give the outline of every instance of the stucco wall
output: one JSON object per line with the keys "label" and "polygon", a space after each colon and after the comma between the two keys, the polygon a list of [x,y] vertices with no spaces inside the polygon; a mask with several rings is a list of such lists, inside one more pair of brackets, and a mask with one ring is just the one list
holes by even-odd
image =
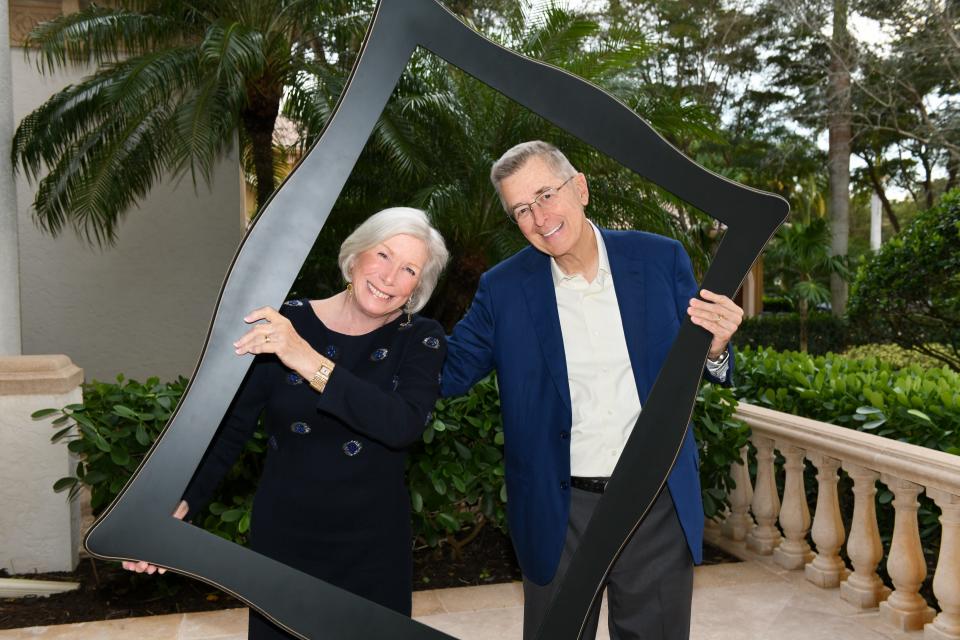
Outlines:
{"label": "stucco wall", "polygon": [[0,357],[0,568],[13,574],[55,571],[71,571],[76,567],[80,541],[78,501],[68,502],[66,493],[56,493],[51,489],[55,481],[74,473],[76,459],[68,452],[66,440],[51,445],[54,415],[38,420],[31,419],[31,414],[38,409],[63,406],[81,401],[82,372],[63,355],[47,357]]}
{"label": "stucco wall", "polygon": [[[179,374],[189,375],[196,363],[222,280],[242,235],[241,181],[235,152],[218,166],[212,190],[201,184],[195,191],[189,177],[176,185],[168,182],[155,188],[138,208],[131,210],[121,225],[116,246],[102,249],[92,248],[68,229],[55,239],[38,229],[30,214],[35,189],[22,175],[16,178],[20,243],[22,349],[24,354],[64,353],[86,371],[86,379],[111,380],[118,372],[141,380],[153,374],[167,380]],[[80,72],[44,78],[16,47],[11,51],[14,94],[14,115],[17,122],[55,91],[85,75]]]}

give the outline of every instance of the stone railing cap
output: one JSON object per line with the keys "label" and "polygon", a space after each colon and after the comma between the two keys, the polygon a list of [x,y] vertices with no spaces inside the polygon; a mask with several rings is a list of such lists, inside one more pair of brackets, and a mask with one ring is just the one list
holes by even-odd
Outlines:
{"label": "stone railing cap", "polygon": [[734,416],[745,421],[756,434],[774,439],[778,446],[791,445],[802,448],[809,454],[818,453],[894,477],[916,483],[928,488],[940,489],[954,495],[960,495],[960,456],[859,431],[740,402]]}
{"label": "stone railing cap", "polygon": [[24,355],[22,356],[0,356],[0,396],[19,395],[49,395],[67,393],[83,383],[83,370],[78,367],[65,355]]}

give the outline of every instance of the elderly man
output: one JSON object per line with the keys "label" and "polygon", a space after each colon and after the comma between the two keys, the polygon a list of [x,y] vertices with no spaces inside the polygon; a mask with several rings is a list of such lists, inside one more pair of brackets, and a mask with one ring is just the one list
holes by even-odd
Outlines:
{"label": "elderly man", "polygon": [[[742,310],[728,298],[703,290],[699,299],[689,259],[679,242],[649,233],[600,229],[584,216],[589,197],[587,181],[557,148],[539,140],[511,147],[492,167],[491,178],[507,213],[531,245],[483,274],[470,309],[450,336],[442,386],[444,395],[460,395],[493,369],[497,369],[504,426],[509,527],[524,578],[524,639],[533,639],[623,448],[685,316],[713,335],[707,365],[708,378],[728,384],[732,372],[729,341],[741,322]],[[612,569],[607,584],[610,635],[613,640],[688,638],[694,563],[701,561],[703,524],[696,446],[690,429],[667,484]],[[595,638],[600,601],[596,602],[583,638]]]}

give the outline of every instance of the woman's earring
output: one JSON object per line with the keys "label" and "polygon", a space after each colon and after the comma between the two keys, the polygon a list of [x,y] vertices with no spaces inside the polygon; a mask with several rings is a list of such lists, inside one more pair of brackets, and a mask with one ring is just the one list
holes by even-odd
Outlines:
{"label": "woman's earring", "polygon": [[347,282],[345,290],[347,298],[350,299],[353,295],[353,287],[352,282]]}
{"label": "woman's earring", "polygon": [[405,327],[410,325],[412,321],[412,314],[410,309],[413,305],[413,296],[411,296],[405,303],[402,308],[402,310],[406,315],[406,319],[399,325]]}

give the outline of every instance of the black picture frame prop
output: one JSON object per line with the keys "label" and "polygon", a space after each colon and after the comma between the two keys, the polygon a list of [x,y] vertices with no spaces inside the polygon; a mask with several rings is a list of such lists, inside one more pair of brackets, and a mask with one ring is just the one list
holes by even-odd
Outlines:
{"label": "black picture frame prop", "polygon": [[[701,286],[732,297],[764,246],[788,213],[788,203],[779,197],[731,182],[694,163],[662,138],[644,120],[611,95],[568,72],[514,53],[476,33],[434,0],[379,0],[359,55],[344,90],[319,139],[267,203],[235,255],[223,285],[199,363],[181,401],[165,429],[123,491],[94,524],[84,540],[88,551],[99,558],[143,560],[203,580],[232,594],[300,638],[432,640],[450,636],[170,516],[252,362],[235,356],[231,342],[247,330],[241,318],[255,307],[280,305],[324,224],[415,48],[421,46],[680,198],[726,224],[727,230]],[[687,428],[710,340],[709,334],[686,319],[662,369],[538,636],[550,640],[579,637],[588,611],[616,557],[660,491],[678,453]]]}

